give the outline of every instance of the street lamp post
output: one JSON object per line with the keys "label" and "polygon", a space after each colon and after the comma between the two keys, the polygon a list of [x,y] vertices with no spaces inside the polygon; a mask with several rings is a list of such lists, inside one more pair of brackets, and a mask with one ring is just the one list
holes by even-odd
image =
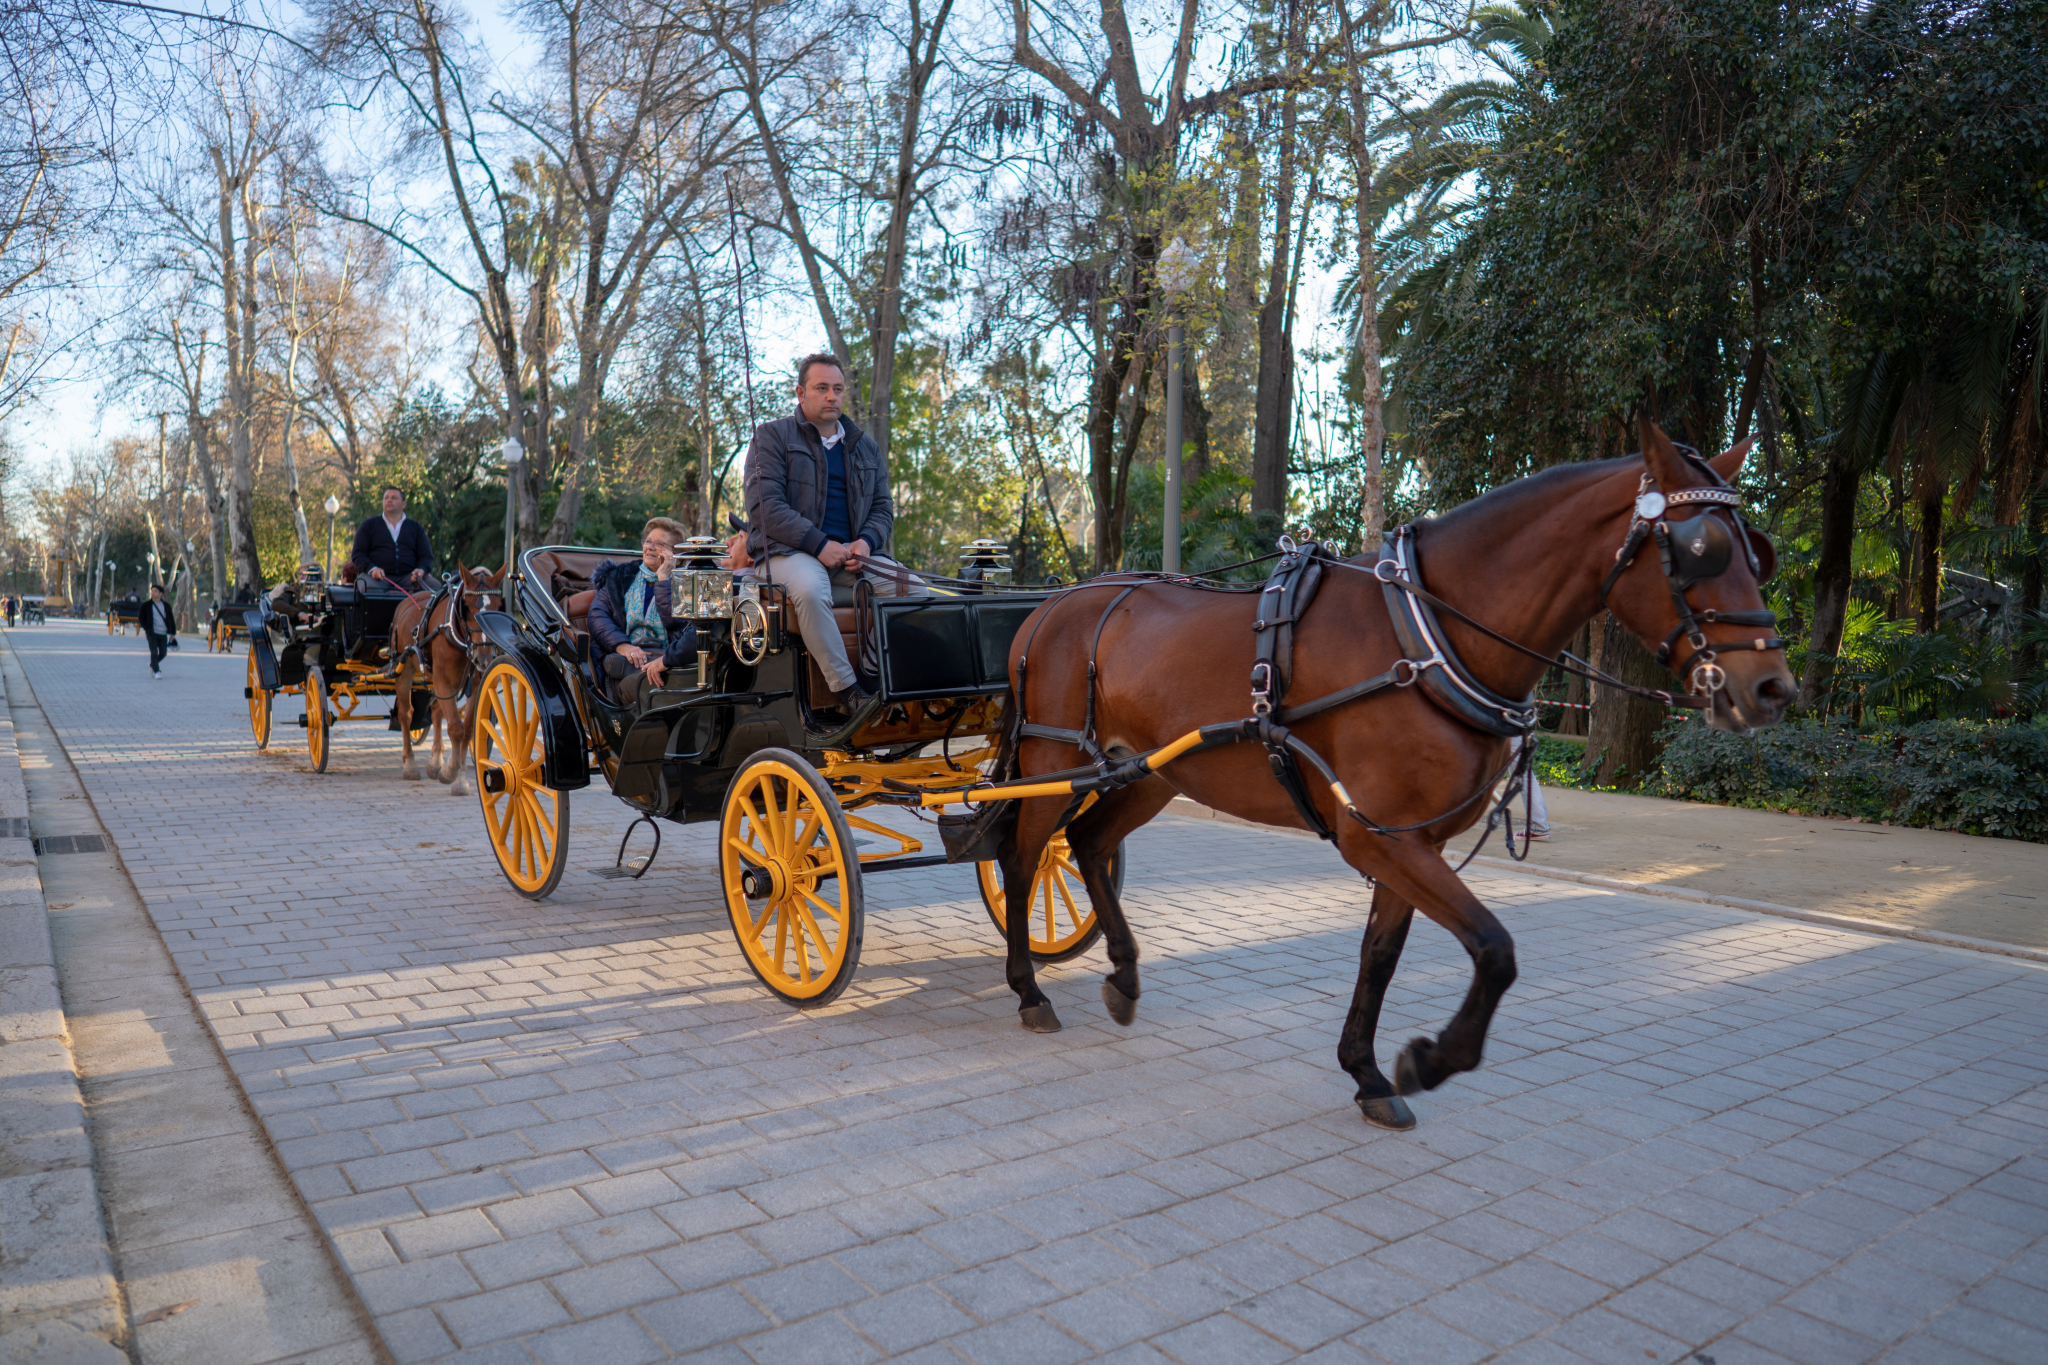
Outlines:
{"label": "street lamp post", "polygon": [[333,552],[334,544],[334,519],[340,508],[340,504],[337,498],[331,494],[325,500],[323,505],[328,518],[327,537],[327,577],[330,582],[334,577]]}
{"label": "street lamp post", "polygon": [[519,495],[519,485],[524,454],[524,448],[516,436],[508,436],[501,445],[501,453],[505,462],[507,489],[504,535],[504,565],[509,566],[513,560]]}
{"label": "street lamp post", "polygon": [[1184,332],[1181,311],[1185,297],[1198,283],[1201,255],[1178,237],[1158,256],[1157,278],[1167,298],[1169,313],[1165,408],[1163,416],[1165,478],[1161,567],[1165,573],[1181,573],[1183,472],[1182,465],[1182,415]]}

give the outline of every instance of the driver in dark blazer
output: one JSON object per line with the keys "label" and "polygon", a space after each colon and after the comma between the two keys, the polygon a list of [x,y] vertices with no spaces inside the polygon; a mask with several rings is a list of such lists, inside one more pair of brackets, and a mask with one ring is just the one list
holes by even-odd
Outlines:
{"label": "driver in dark blazer", "polygon": [[351,559],[358,578],[420,585],[434,570],[434,555],[424,527],[404,515],[404,494],[394,486],[387,486],[382,493],[382,511],[361,523],[356,534]]}

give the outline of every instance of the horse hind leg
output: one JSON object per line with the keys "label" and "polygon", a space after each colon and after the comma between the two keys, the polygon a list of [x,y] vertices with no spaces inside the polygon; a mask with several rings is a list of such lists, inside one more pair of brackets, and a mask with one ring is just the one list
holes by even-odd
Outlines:
{"label": "horse hind leg", "polygon": [[1058,1032],[1062,1026],[1050,1001],[1038,985],[1029,952],[1029,920],[1034,900],[1035,872],[1064,805],[1064,798],[1038,798],[1021,801],[1019,815],[998,854],[1005,896],[1006,981],[1019,1000],[1019,1023],[1025,1030],[1041,1033]]}
{"label": "horse hind leg", "polygon": [[1339,1065],[1359,1083],[1355,1100],[1368,1123],[1398,1131],[1415,1127],[1416,1120],[1412,1110],[1376,1064],[1375,1043],[1382,1005],[1412,922],[1413,906],[1382,884],[1375,889],[1368,926],[1362,937],[1359,975],[1338,1047]]}
{"label": "horse hind leg", "polygon": [[1176,791],[1164,781],[1156,778],[1115,792],[1099,801],[1068,827],[1068,839],[1093,909],[1102,925],[1105,947],[1113,969],[1101,984],[1102,999],[1112,1019],[1123,1027],[1134,1023],[1141,991],[1138,970],[1139,950],[1111,876],[1114,856],[1128,834],[1145,824],[1171,801]]}

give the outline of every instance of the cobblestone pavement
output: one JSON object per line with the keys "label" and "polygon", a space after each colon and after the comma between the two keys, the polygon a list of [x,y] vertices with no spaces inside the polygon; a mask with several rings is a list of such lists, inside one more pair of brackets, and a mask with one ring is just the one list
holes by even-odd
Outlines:
{"label": "cobblestone pavement", "polygon": [[[184,654],[152,685],[140,641],[55,624],[14,642],[194,994],[398,1361],[529,1362],[1076,1361],[1676,1362],[2048,1361],[2047,974],[2029,963],[1517,877],[1471,878],[1517,935],[1522,975],[1498,1017],[1486,1068],[1421,1098],[1412,1134],[1364,1127],[1333,1059],[1366,903],[1360,883],[1326,851],[1294,838],[1196,821],[1160,821],[1133,841],[1128,897],[1147,957],[1140,1022],[1117,1030],[1096,1001],[1101,952],[1043,974],[1068,1027],[1053,1037],[1022,1033],[968,872],[951,868],[871,880],[865,962],[851,991],[822,1015],[791,1012],[756,987],[724,926],[704,833],[678,830],[643,883],[598,880],[626,820],[602,792],[576,796],[571,873],[552,902],[529,904],[506,890],[485,849],[474,799],[396,780],[397,738],[372,725],[341,729],[332,772],[312,776],[288,715],[269,753],[252,749],[239,696],[244,659]],[[1418,929],[1390,999],[1386,1039],[1442,1024],[1469,976],[1447,935]]]}

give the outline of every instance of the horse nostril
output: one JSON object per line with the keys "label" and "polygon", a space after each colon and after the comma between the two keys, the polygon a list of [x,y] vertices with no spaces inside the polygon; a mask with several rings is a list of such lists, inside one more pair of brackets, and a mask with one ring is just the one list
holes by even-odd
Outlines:
{"label": "horse nostril", "polygon": [[1758,701],[1766,705],[1783,706],[1790,703],[1791,697],[1790,681],[1783,674],[1774,674],[1757,683],[1755,690]]}

